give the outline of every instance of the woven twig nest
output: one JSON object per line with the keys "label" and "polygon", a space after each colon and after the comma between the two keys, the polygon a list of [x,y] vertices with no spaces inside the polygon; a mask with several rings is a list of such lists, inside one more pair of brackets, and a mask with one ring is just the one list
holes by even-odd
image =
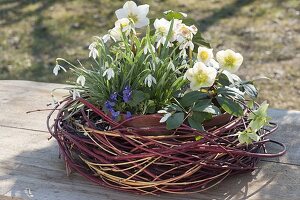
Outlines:
{"label": "woven twig nest", "polygon": [[[233,134],[244,130],[249,122],[246,117],[236,118],[225,114],[204,124],[206,131],[201,133],[185,124],[175,130],[167,130],[164,124],[157,124],[161,116],[156,115],[136,116],[122,122],[117,122],[113,120],[98,108],[81,98],[74,100],[67,98],[51,112],[48,118],[48,127],[51,134],[57,141],[66,164],[68,171],[72,170],[77,172],[92,181],[100,185],[116,189],[138,193],[181,193],[200,192],[216,185],[230,175],[247,172],[254,170],[259,157],[276,157],[285,153],[285,145],[265,138],[277,129],[277,124],[271,123],[270,127],[265,127],[258,131],[261,140],[250,145],[241,145]],[[268,142],[275,143],[283,147],[282,151],[274,154],[266,153],[265,144]],[[52,125],[50,119],[56,109],[60,109]]]}

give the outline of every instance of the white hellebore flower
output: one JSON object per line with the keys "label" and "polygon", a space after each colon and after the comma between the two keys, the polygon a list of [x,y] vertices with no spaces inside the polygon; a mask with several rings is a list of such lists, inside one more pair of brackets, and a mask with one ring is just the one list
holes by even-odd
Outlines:
{"label": "white hellebore flower", "polygon": [[65,73],[66,71],[66,69],[57,63],[53,69],[53,72],[55,76],[57,76],[60,69],[62,69]]}
{"label": "white hellebore flower", "polygon": [[114,70],[111,68],[109,68],[105,70],[103,74],[103,78],[105,76],[107,76],[108,81],[109,80],[115,76]]}
{"label": "white hellebore flower", "polygon": [[78,90],[74,89],[71,91],[73,99],[74,100],[78,97],[80,97],[80,94]]}
{"label": "white hellebore flower", "polygon": [[96,48],[97,44],[98,43],[94,42],[90,44],[88,48],[89,48],[90,52],[89,53],[89,57],[93,57],[95,60],[99,55],[99,53],[97,49]]}
{"label": "white hellebore flower", "polygon": [[218,70],[220,68],[219,64],[216,60],[212,59],[207,63],[207,66],[212,67]]}
{"label": "white hellebore flower", "polygon": [[197,57],[198,61],[205,63],[203,64],[208,64],[210,62],[213,57],[213,49],[211,49],[204,47],[199,47],[198,50]]}
{"label": "white hellebore flower", "polygon": [[[164,44],[167,38],[169,31],[171,27],[171,22],[163,18],[159,19],[156,19],[153,24],[156,31],[155,33],[157,37],[156,41],[157,43],[157,48],[162,44]],[[168,46],[170,47],[174,44],[170,43],[173,42],[176,40],[176,29],[182,22],[182,20],[174,19],[173,25],[172,28],[171,37],[169,40]]]}
{"label": "white hellebore flower", "polygon": [[239,68],[241,65],[243,61],[243,56],[240,54],[233,51],[229,49],[225,50],[224,52],[224,50],[217,52],[216,57],[216,58],[219,63],[221,68],[226,70],[232,73],[236,72]]}
{"label": "white hellebore flower", "polygon": [[196,62],[193,67],[193,68],[188,69],[185,74],[186,78],[191,82],[190,84],[190,88],[193,90],[198,90],[203,87],[208,87],[212,86],[215,80],[217,74],[217,70],[214,68],[205,66],[204,63],[200,62]]}
{"label": "white hellebore flower", "polygon": [[131,30],[132,29],[130,20],[127,18],[120,18],[122,19],[118,19],[115,23],[115,27],[119,28],[122,32],[126,32]]}
{"label": "white hellebore flower", "polygon": [[83,75],[80,75],[77,79],[76,83],[81,85],[82,86],[86,85],[85,84],[86,79],[85,78]]}
{"label": "white hellebore flower", "polygon": [[176,28],[177,34],[177,40],[179,43],[186,42],[188,40],[192,40],[194,35],[196,34],[198,30],[196,26],[192,25],[193,26],[188,26],[182,23],[180,24],[178,24]]}
{"label": "white hellebore flower", "polygon": [[145,80],[144,81],[147,86],[148,84],[148,87],[151,87],[153,82],[155,85],[157,83],[155,78],[150,74],[145,78]]}
{"label": "white hellebore flower", "polygon": [[149,20],[147,17],[147,15],[149,11],[149,5],[146,4],[144,5],[137,6],[135,2],[131,1],[127,1],[123,6],[123,8],[117,10],[115,13],[118,19],[127,18],[133,21],[134,25],[136,28],[140,28],[148,25],[149,24]]}

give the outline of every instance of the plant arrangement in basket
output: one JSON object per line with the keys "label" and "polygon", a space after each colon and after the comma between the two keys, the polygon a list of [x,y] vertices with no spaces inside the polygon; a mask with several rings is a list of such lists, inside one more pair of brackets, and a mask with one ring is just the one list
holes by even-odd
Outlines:
{"label": "plant arrangement in basket", "polygon": [[[75,77],[69,88],[70,96],[59,102],[48,117],[48,127],[50,132],[57,140],[69,171],[74,170],[94,182],[109,187],[121,190],[152,194],[161,192],[172,193],[183,193],[203,191],[217,184],[229,175],[253,170],[259,157],[272,157],[282,155],[285,151],[284,145],[265,138],[277,128],[276,124],[270,122],[270,118],[267,114],[268,104],[265,102],[260,105],[255,102],[258,93],[254,85],[255,80],[243,81],[235,73],[243,63],[242,55],[229,49],[219,51],[214,55],[213,50],[208,42],[204,40],[195,22],[184,13],[167,10],[162,17],[153,20],[148,18],[149,5],[137,5],[132,1],[127,1],[123,7],[115,12],[117,19],[115,27],[109,30],[107,34],[101,37],[95,37],[95,41],[89,47],[89,57],[95,63],[88,67],[80,63],[76,65],[61,58],[57,58],[57,63],[53,70],[56,76],[60,70],[67,71],[61,63],[67,63]],[[272,154],[265,151],[266,142],[272,142],[284,147],[281,152]],[[59,110],[52,125],[50,119],[55,110]]]}

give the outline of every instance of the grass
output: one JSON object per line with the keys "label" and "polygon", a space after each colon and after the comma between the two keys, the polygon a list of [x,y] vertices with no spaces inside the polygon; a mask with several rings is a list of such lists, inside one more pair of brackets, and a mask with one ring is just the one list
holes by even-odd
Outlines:
{"label": "grass", "polygon": [[[150,17],[156,16],[163,11],[170,9],[185,12],[197,20],[204,35],[211,43],[216,52],[225,48],[230,48],[243,54],[244,58],[244,63],[238,74],[244,78],[250,79],[254,77],[263,75],[272,79],[270,80],[256,83],[260,90],[260,102],[264,99],[268,100],[273,108],[300,109],[300,52],[300,1],[296,0],[239,0],[186,0],[142,1],[137,2],[150,4]],[[70,78],[68,73],[55,77],[52,73],[56,57],[62,57],[74,62],[78,59],[85,63],[88,53],[87,48],[93,36],[104,34],[113,24],[115,20],[114,11],[122,6],[125,1],[95,0],[75,0],[71,1],[61,0],[1,0],[0,8],[0,79],[22,79],[47,82],[58,82],[63,83]]]}

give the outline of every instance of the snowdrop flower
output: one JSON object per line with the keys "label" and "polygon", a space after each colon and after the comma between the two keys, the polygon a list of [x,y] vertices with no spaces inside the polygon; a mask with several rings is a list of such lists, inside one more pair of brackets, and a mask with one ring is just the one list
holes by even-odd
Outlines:
{"label": "snowdrop flower", "polygon": [[157,112],[165,115],[160,119],[160,121],[158,122],[163,123],[167,121],[167,120],[172,114],[164,110],[160,110]]}
{"label": "snowdrop flower", "polygon": [[213,57],[213,49],[211,49],[204,47],[199,47],[198,50],[197,57],[198,61],[205,63],[203,64],[208,64]]}
{"label": "snowdrop flower", "polygon": [[109,34],[111,37],[115,42],[117,41],[121,41],[122,35],[122,33],[120,29],[121,28],[115,27],[113,29],[109,30]]}
{"label": "snowdrop flower", "polygon": [[170,69],[172,69],[173,71],[177,70],[175,68],[175,66],[172,61],[170,61],[167,67]]}
{"label": "snowdrop flower", "polygon": [[73,89],[71,93],[72,93],[73,100],[74,100],[78,97],[80,97],[80,94],[78,90],[74,89]]}
{"label": "snowdrop flower", "polygon": [[179,53],[179,57],[182,57],[184,60],[187,56],[186,50],[184,47]]}
{"label": "snowdrop flower", "polygon": [[110,34],[105,34],[102,38],[103,42],[106,43],[110,40],[111,37]]}
{"label": "snowdrop flower", "polygon": [[57,76],[60,69],[62,69],[65,73],[66,71],[66,69],[57,63],[56,64],[54,68],[53,67],[53,72],[55,76]]}
{"label": "snowdrop flower", "polygon": [[89,47],[90,52],[89,53],[89,57],[93,57],[95,60],[99,55],[99,53],[97,49],[96,48],[97,44],[98,43],[94,42],[90,44]]}
{"label": "snowdrop flower", "polygon": [[134,25],[136,28],[140,28],[148,25],[149,24],[149,20],[147,17],[147,15],[149,11],[149,5],[146,4],[144,5],[137,6],[135,2],[131,1],[127,1],[123,6],[123,8],[117,10],[115,13],[118,19],[127,18],[133,21]]}
{"label": "snowdrop flower", "polygon": [[147,42],[144,48],[144,54],[147,54],[148,52],[150,53],[152,52],[150,51],[155,52],[155,48],[151,43],[150,46],[148,42]]}
{"label": "snowdrop flower", "polygon": [[216,58],[219,63],[221,68],[226,70],[232,73],[236,72],[239,68],[241,65],[243,61],[243,56],[240,54],[233,51],[229,49],[225,50],[224,52],[224,50],[217,52],[216,57]]}
{"label": "snowdrop flower", "polygon": [[194,45],[191,40],[188,40],[180,44],[179,49],[185,49],[190,48],[192,51],[194,49]]}
{"label": "snowdrop flower", "polygon": [[107,76],[108,81],[109,80],[115,76],[114,70],[111,68],[109,68],[105,70],[103,74],[103,78],[105,76]]}
{"label": "snowdrop flower", "polygon": [[145,78],[145,80],[144,81],[147,86],[148,84],[148,87],[151,87],[153,82],[155,85],[157,83],[155,78],[150,74]]}
{"label": "snowdrop flower", "polygon": [[77,79],[76,83],[81,85],[82,86],[86,85],[85,84],[85,80],[86,80],[84,76],[82,75],[80,75]]}
{"label": "snowdrop flower", "polygon": [[188,69],[185,74],[185,77],[191,82],[190,84],[190,88],[193,90],[198,90],[203,87],[208,87],[212,86],[215,80],[217,74],[217,70],[211,67],[208,67],[203,64],[205,63],[200,62],[196,62],[193,67],[193,68]]}

